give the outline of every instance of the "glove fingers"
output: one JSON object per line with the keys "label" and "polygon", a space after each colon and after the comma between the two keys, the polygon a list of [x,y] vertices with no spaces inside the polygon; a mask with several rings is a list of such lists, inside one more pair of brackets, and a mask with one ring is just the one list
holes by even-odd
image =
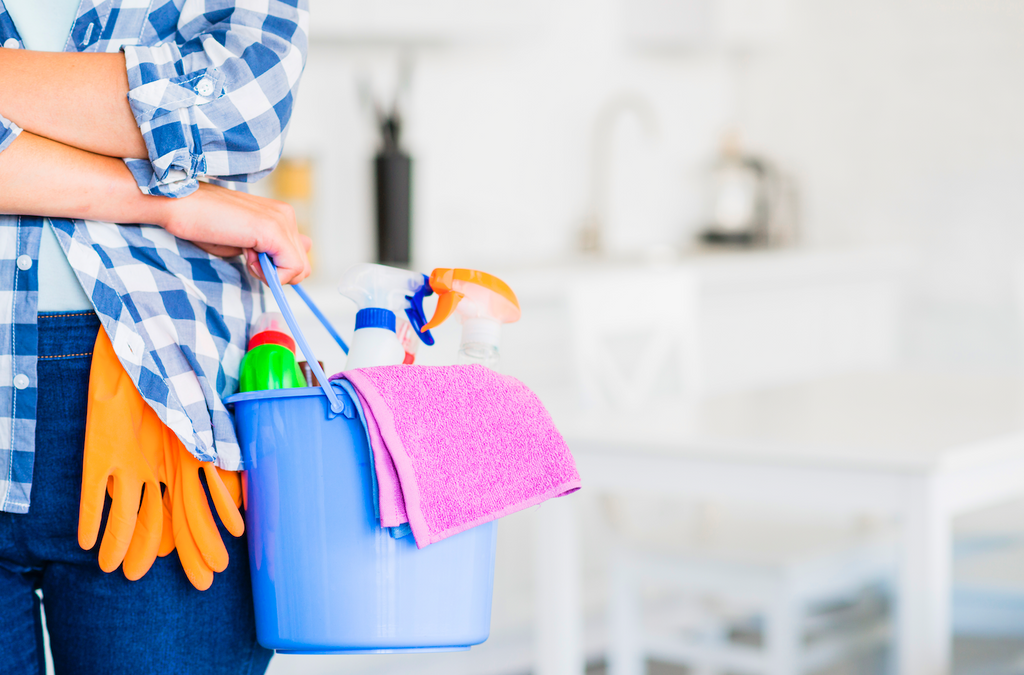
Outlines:
{"label": "glove fingers", "polygon": [[172,498],[169,486],[165,491],[162,501],[162,517],[163,519],[161,543],[158,551],[158,556],[164,557],[170,554],[175,548],[174,541],[172,514]]}
{"label": "glove fingers", "polygon": [[244,520],[238,509],[241,490],[237,472],[222,471],[211,464],[204,464],[203,468],[213,502],[221,521],[233,536],[238,537],[244,533]]}
{"label": "glove fingers", "polygon": [[243,476],[241,471],[226,471],[218,467],[217,471],[221,479],[228,491],[236,508],[241,509],[243,504],[243,491],[242,480]]}
{"label": "glove fingers", "polygon": [[83,470],[83,478],[79,518],[78,538],[79,544],[85,551],[91,549],[96,543],[102,518],[108,480],[93,476],[87,461]]}
{"label": "glove fingers", "polygon": [[178,440],[178,468],[175,491],[182,496],[185,516],[194,541],[209,568],[217,572],[223,571],[228,563],[228,554],[214,520],[206,494],[201,483],[199,474],[203,464],[191,454]]}
{"label": "glove fingers", "polygon": [[124,559],[123,570],[125,577],[132,581],[138,580],[148,572],[155,560],[162,540],[163,510],[162,500],[158,483],[146,483],[141,507],[131,541]]}
{"label": "glove fingers", "polygon": [[[173,498],[173,513],[172,517],[175,546],[178,552],[179,559],[190,582],[196,588],[201,591],[206,590],[212,585],[213,577],[213,572],[205,563],[192,537],[185,514],[184,499],[180,491],[175,491]],[[181,471],[179,466],[176,483],[180,485]]]}
{"label": "glove fingers", "polygon": [[114,494],[99,551],[99,563],[102,570],[109,573],[115,570],[123,560],[131,541],[139,511],[139,496],[143,485],[136,479],[117,477],[114,481]]}
{"label": "glove fingers", "polygon": [[161,479],[165,484],[164,499],[165,522],[164,539],[161,544],[160,555],[165,556],[174,550],[173,519],[174,497],[177,475],[177,438],[169,428],[165,427],[163,443],[163,467]]}
{"label": "glove fingers", "polygon": [[180,487],[184,500],[185,515],[194,541],[208,566],[217,573],[223,571],[228,563],[228,554],[210,508],[208,499],[199,478],[199,473],[183,467]]}

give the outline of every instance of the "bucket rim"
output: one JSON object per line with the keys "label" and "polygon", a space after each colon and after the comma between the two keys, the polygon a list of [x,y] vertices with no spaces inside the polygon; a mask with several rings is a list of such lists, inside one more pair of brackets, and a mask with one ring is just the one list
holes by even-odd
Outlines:
{"label": "bucket rim", "polygon": [[314,396],[327,397],[321,387],[305,387],[263,390],[235,393],[223,401],[226,405],[257,400],[261,400],[304,397],[309,396]]}

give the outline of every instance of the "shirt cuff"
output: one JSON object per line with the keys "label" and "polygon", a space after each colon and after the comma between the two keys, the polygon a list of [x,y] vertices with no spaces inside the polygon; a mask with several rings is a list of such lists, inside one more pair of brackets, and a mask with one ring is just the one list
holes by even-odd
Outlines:
{"label": "shirt cuff", "polygon": [[225,76],[218,68],[210,66],[182,74],[178,71],[183,61],[178,45],[165,44],[153,47],[126,46],[122,48],[125,54],[129,84],[128,100],[147,147],[148,160],[130,159],[124,160],[143,193],[168,197],[184,197],[198,189],[198,178],[206,174],[207,166],[195,107],[215,100],[225,95]]}
{"label": "shirt cuff", "polygon": [[159,175],[154,165],[150,160],[132,159],[125,159],[124,161],[142,192],[149,195],[179,198],[188,196],[197,190],[199,182],[194,173],[190,176],[188,172],[173,167]]}
{"label": "shirt cuff", "polygon": [[22,129],[12,122],[0,115],[0,152],[4,151],[20,134]]}

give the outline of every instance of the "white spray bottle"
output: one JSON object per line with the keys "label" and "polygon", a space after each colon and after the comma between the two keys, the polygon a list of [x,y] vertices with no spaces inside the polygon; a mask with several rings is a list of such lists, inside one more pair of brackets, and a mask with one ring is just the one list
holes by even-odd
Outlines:
{"label": "white spray bottle", "polygon": [[402,364],[407,354],[396,334],[396,315],[404,311],[423,341],[429,345],[434,343],[429,332],[419,330],[425,322],[421,299],[432,293],[426,275],[401,269],[375,264],[360,264],[350,269],[345,275],[339,288],[341,293],[355,302],[359,309],[356,316],[355,331],[346,364],[346,370],[376,366]]}
{"label": "white spray bottle", "polygon": [[495,370],[500,360],[499,346],[502,324],[518,321],[521,315],[519,303],[513,291],[501,279],[477,270],[439,268],[434,270],[429,279],[432,290],[438,294],[438,303],[433,318],[420,331],[426,331],[439,325],[454,312],[459,312],[462,324],[462,338],[457,363],[462,364],[478,363]]}

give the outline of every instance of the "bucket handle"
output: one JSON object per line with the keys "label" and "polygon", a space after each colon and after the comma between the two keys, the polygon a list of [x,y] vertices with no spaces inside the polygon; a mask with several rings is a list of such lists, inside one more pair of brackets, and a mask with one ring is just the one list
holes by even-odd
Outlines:
{"label": "bucket handle", "polygon": [[[276,267],[270,258],[266,253],[259,253],[259,258],[262,270],[267,283],[302,353],[317,379],[330,404],[331,411],[336,414],[343,413],[344,405],[338,397],[319,364],[305,338],[284,295],[281,284],[276,272]],[[340,339],[323,314],[314,308],[315,314],[335,338],[340,341]],[[301,293],[300,297],[313,306],[305,293]]]}

